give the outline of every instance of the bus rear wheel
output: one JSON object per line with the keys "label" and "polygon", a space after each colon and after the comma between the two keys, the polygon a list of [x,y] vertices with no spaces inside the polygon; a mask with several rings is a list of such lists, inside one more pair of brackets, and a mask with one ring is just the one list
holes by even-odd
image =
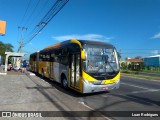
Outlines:
{"label": "bus rear wheel", "polygon": [[43,79],[44,75],[44,70],[42,69],[41,76]]}
{"label": "bus rear wheel", "polygon": [[63,88],[67,89],[68,87],[68,82],[66,78],[62,78],[62,84]]}

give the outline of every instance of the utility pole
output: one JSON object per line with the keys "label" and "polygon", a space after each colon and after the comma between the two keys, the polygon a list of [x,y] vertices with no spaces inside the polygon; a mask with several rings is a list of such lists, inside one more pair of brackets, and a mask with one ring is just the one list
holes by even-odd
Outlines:
{"label": "utility pole", "polygon": [[24,30],[25,30],[29,29],[23,26],[23,27],[18,26],[20,27],[17,28],[22,30],[21,35],[21,39],[19,43],[19,45],[18,52],[21,53],[22,51],[23,44],[24,40]]}
{"label": "utility pole", "polygon": [[[22,48],[24,45],[23,46],[24,42],[23,44],[24,40],[24,30],[25,30],[29,29],[23,26],[23,27],[18,26],[18,30],[19,28],[22,32],[21,33],[21,38],[19,42],[19,47],[17,51],[18,53],[22,53]],[[15,58],[14,56],[14,66],[16,66],[16,63],[19,58]]]}

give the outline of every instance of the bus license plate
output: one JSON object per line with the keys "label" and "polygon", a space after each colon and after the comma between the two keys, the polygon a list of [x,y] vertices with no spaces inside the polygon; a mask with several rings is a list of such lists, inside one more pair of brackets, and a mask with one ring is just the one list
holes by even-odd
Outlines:
{"label": "bus license plate", "polygon": [[102,87],[103,90],[108,90],[108,86],[104,86],[106,87]]}

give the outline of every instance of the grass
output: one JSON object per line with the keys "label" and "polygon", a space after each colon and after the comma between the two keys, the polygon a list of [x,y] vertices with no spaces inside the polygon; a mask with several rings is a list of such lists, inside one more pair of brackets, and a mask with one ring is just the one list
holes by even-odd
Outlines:
{"label": "grass", "polygon": [[133,74],[139,74],[139,71],[135,71],[125,70],[121,70],[122,73]]}
{"label": "grass", "polygon": [[155,71],[147,70],[143,70],[143,72],[152,73],[156,73],[160,74],[160,71]]}
{"label": "grass", "polygon": [[[156,77],[143,75],[140,74],[141,71],[133,71],[125,70],[121,70],[122,76],[124,75],[129,77],[142,78],[150,80],[160,80],[160,77]],[[152,72],[148,72],[146,73],[150,73]],[[144,70],[143,72],[145,72]]]}
{"label": "grass", "polygon": [[124,75],[129,77],[142,78],[150,80],[160,80],[160,78],[156,77],[146,76],[140,75],[128,74],[122,73],[122,77]]}

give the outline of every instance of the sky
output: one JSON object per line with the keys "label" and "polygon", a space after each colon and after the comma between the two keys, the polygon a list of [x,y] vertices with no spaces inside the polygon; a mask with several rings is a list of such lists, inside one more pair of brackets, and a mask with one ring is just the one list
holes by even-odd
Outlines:
{"label": "sky", "polygon": [[[105,42],[113,44],[116,48],[121,54],[123,60],[127,57],[133,58],[139,56],[143,57],[155,55],[160,54],[160,0],[70,0],[57,15],[53,17],[53,18],[40,33],[38,33],[36,37],[25,45],[22,51],[28,54],[26,57],[29,57],[30,54],[51,45],[65,40],[72,39],[96,40]],[[28,29],[24,31],[24,42],[26,41],[30,34],[36,34],[31,32],[34,28],[41,20],[57,0],[0,0],[0,20],[5,20],[7,23],[6,32],[5,36],[0,36],[0,41],[7,43],[11,43],[14,47],[14,51],[17,51],[21,37],[21,27],[25,27]],[[18,26],[20,27],[18,30]]]}

